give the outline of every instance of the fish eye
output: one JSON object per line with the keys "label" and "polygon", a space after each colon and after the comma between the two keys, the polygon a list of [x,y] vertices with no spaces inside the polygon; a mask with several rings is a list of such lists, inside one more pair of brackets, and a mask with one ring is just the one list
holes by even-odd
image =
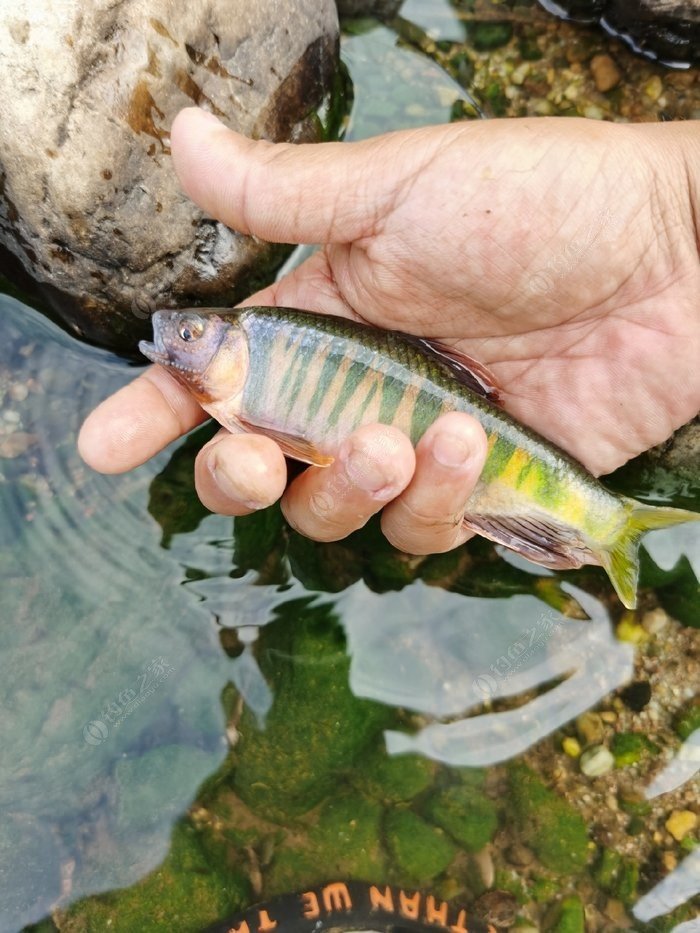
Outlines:
{"label": "fish eye", "polygon": [[198,339],[204,334],[205,324],[201,317],[194,315],[189,315],[182,319],[178,326],[178,336],[185,342],[190,342]]}

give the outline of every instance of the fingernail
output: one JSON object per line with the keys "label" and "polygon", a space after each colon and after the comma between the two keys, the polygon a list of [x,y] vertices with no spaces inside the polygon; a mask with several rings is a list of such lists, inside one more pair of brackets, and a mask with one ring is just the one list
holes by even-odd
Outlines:
{"label": "fingernail", "polygon": [[432,451],[434,459],[443,466],[451,468],[458,468],[464,466],[470,458],[471,450],[469,443],[461,437],[451,433],[442,432],[437,434],[433,442]]}
{"label": "fingernail", "polygon": [[216,452],[212,452],[207,459],[207,466],[215,482],[219,489],[227,498],[243,505],[252,510],[258,510],[266,507],[267,504],[254,499],[247,498],[245,493],[241,490],[236,481],[228,472],[225,466],[219,461]]}
{"label": "fingernail", "polygon": [[371,494],[377,498],[390,498],[395,485],[387,476],[384,466],[364,448],[356,448],[351,446],[344,459],[346,473],[351,482],[358,488]]}

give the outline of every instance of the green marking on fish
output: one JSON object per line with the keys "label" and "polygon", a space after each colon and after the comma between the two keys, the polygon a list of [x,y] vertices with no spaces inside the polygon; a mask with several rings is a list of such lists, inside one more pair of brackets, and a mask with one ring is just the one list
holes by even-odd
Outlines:
{"label": "green marking on fish", "polygon": [[390,374],[384,376],[381,388],[381,398],[378,419],[379,423],[388,425],[393,423],[395,416],[400,405],[404,398],[407,386],[392,375]]}
{"label": "green marking on fish", "polygon": [[420,389],[416,396],[411,417],[410,432],[411,441],[415,444],[441,413],[443,409],[443,400],[427,387]]}
{"label": "green marking on fish", "polygon": [[328,423],[329,427],[335,427],[341,415],[349,403],[361,382],[367,374],[367,368],[366,364],[358,361],[353,361],[349,368],[342,386],[331,411],[328,417]]}
{"label": "green marking on fish", "polygon": [[307,412],[309,419],[313,419],[317,414],[338,371],[342,360],[332,353],[332,348],[327,348],[325,358],[312,395],[307,406]]}
{"label": "green marking on fish", "polygon": [[357,415],[354,420],[354,424],[358,425],[362,423],[362,417],[374,398],[378,389],[378,385],[377,381],[373,381],[364,399],[358,409]]}

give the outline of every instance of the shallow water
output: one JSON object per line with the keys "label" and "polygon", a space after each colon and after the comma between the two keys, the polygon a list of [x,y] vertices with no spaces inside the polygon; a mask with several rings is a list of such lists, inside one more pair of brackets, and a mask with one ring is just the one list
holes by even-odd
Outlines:
{"label": "shallow water", "polygon": [[[476,540],[451,555],[409,560],[386,545],[375,525],[337,545],[316,545],[286,529],[277,509],[237,521],[207,514],[197,502],[191,481],[194,455],[212,429],[205,427],[126,477],[103,477],[83,467],[75,450],[76,431],[88,410],[137,371],[108,352],[84,346],[17,300],[0,295],[3,340],[0,349],[0,680],[3,697],[0,737],[0,930],[15,931],[52,913],[43,930],[197,930],[259,900],[339,879],[427,889],[485,915],[498,909],[544,930],[579,929],[583,904],[589,929],[670,929],[698,912],[696,829],[677,842],[665,826],[672,813],[696,810],[697,715],[691,713],[700,667],[700,533],[689,525],[649,536],[639,613],[622,613],[601,570],[552,575]],[[343,52],[356,90],[348,134],[355,138],[392,127],[448,120],[456,101],[472,106],[466,90],[413,48],[398,47],[391,29],[376,26],[346,39]],[[675,477],[643,460],[612,478],[613,485],[647,499],[700,508],[700,480]],[[599,778],[582,774],[571,743],[598,731],[593,745],[612,749],[616,767]],[[427,9],[444,18],[450,6],[411,2],[401,12],[430,30]],[[398,73],[401,86],[384,108],[371,104],[379,86],[389,90]],[[574,726],[569,721],[593,707],[602,715]]]}

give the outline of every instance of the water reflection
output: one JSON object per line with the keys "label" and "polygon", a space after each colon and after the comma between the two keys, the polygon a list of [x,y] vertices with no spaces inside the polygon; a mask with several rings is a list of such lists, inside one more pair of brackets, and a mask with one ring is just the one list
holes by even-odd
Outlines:
{"label": "water reflection", "polygon": [[356,585],[339,600],[352,660],[350,678],[355,694],[424,713],[437,718],[464,716],[487,701],[516,696],[554,681],[559,683],[511,710],[491,712],[446,723],[435,722],[410,735],[389,730],[385,735],[390,754],[417,752],[453,766],[483,766],[513,758],[629,680],[633,669],[633,648],[614,639],[606,609],[582,591],[575,594],[590,616],[590,622],[577,622],[518,597],[501,604],[496,614],[485,601],[443,593],[418,582],[400,593],[371,599],[365,588]]}

